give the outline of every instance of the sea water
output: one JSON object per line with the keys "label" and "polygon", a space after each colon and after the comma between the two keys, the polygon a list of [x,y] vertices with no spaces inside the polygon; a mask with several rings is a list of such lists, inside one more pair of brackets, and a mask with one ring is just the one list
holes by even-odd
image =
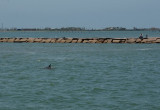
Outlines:
{"label": "sea water", "polygon": [[[76,43],[70,44],[46,43],[0,43],[0,110],[159,110],[160,108],[160,68],[160,44],[80,44]],[[111,32],[0,32],[0,37],[107,37],[135,37],[142,33],[150,35],[148,36],[158,37],[160,36],[160,32],[141,32],[137,31],[129,32],[125,31],[120,32],[115,31]],[[43,69],[52,63],[52,69]]]}

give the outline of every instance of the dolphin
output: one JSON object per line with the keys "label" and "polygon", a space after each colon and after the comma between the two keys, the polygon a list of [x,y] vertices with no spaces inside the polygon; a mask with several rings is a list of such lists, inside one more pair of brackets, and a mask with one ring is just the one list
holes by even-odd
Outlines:
{"label": "dolphin", "polygon": [[44,68],[46,69],[52,69],[51,64],[47,67]]}

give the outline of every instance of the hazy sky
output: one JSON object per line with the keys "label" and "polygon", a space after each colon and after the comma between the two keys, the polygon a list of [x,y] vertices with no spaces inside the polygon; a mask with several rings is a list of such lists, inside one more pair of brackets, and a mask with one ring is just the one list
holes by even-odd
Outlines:
{"label": "hazy sky", "polygon": [[77,27],[96,28],[113,27],[111,26],[125,27],[130,28],[137,27],[141,28],[142,27],[160,27],[160,0],[0,0],[0,25],[9,28],[15,27],[22,28],[36,28],[34,27],[40,28],[49,27],[53,28],[68,27]]}

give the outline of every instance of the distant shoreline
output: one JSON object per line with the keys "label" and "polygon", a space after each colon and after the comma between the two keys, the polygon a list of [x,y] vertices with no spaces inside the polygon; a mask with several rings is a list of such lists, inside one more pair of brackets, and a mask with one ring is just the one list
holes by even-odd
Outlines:
{"label": "distant shoreline", "polygon": [[[111,32],[118,31],[120,30],[113,30],[107,31],[93,30],[77,31],[71,31],[73,30],[64,31],[60,30],[56,31],[52,31],[48,30],[50,31],[46,30],[23,30],[19,31],[15,30],[0,30],[0,32]],[[159,31],[160,33],[160,30],[123,30],[125,32],[126,31],[126,32],[129,31]],[[122,31],[122,30],[120,31],[121,33]]]}
{"label": "distant shoreline", "polygon": [[77,27],[67,27],[65,28],[0,28],[0,32],[5,31],[17,31],[15,32],[20,31],[57,31],[64,32],[68,31],[66,32],[71,31],[160,31],[160,28],[136,28],[134,27],[133,29],[129,29],[121,27],[110,27],[102,29],[89,29]]}

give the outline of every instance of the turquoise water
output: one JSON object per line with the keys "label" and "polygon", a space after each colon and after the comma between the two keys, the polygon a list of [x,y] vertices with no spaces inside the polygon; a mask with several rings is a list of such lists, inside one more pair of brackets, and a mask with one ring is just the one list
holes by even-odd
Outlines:
{"label": "turquoise water", "polygon": [[[159,110],[160,108],[160,69],[159,67],[160,63],[160,44],[54,44],[32,43],[0,43],[0,110]],[[13,37],[19,35],[18,37],[24,33],[11,32],[9,33],[0,33]],[[66,32],[60,34],[64,36],[74,36],[75,32],[67,34]],[[51,63],[54,69],[51,70],[43,69]],[[30,33],[24,32],[30,36],[36,36],[37,32],[28,32]],[[49,36],[50,33],[45,32],[39,34]],[[97,36],[101,36],[97,33],[94,32],[90,34]],[[85,33],[79,33],[81,37]],[[123,32],[118,35],[123,36]],[[150,34],[151,36],[155,35],[154,31],[154,34]],[[116,34],[113,31],[112,34]]]}

